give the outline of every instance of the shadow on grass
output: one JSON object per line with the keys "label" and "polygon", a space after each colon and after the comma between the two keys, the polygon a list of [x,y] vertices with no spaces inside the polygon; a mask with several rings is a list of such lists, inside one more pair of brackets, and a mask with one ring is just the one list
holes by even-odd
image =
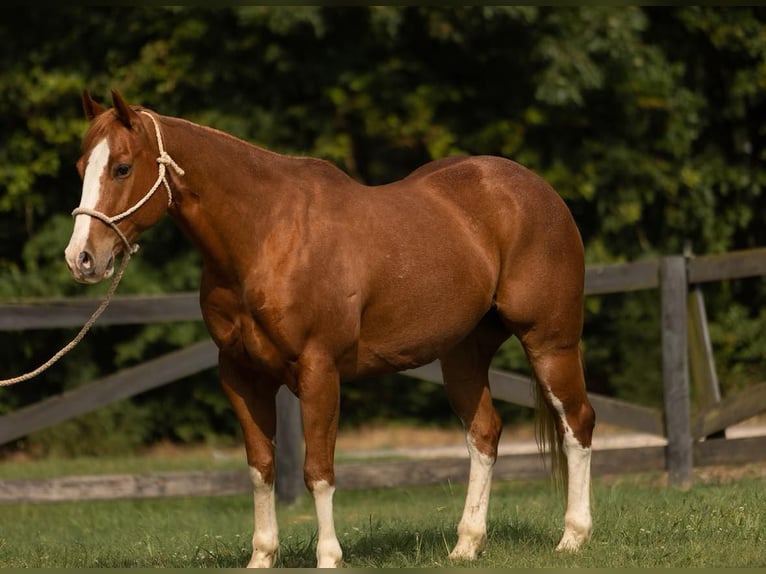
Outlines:
{"label": "shadow on grass", "polygon": [[[418,529],[409,527],[397,528],[395,524],[390,525],[371,520],[368,529],[347,533],[339,533],[343,554],[344,565],[358,568],[373,567],[438,567],[462,564],[448,560],[448,556],[457,540],[455,525],[442,524]],[[504,562],[508,547],[524,548],[526,552],[546,552],[552,550],[556,542],[556,534],[538,525],[523,522],[519,523],[490,522],[488,532],[487,554],[503,555],[500,561]],[[310,537],[282,543],[276,567],[313,568],[316,564],[316,533]],[[484,565],[481,557],[477,565]]]}

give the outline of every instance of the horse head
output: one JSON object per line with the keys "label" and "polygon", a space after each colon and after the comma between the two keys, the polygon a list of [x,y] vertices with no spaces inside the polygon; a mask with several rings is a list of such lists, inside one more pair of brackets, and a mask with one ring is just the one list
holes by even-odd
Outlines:
{"label": "horse head", "polygon": [[[82,97],[83,108],[90,125],[83,141],[83,153],[76,165],[83,182],[80,206],[72,212],[75,218],[73,232],[65,252],[66,262],[74,278],[82,283],[96,283],[113,275],[115,258],[126,251],[133,252],[137,247],[132,244],[140,233],[159,221],[172,201],[172,195],[165,174],[165,164],[169,163],[181,171],[164,152],[160,133],[153,115],[139,108],[128,106],[118,92],[112,90],[113,109],[108,110],[93,100],[86,90]],[[155,193],[163,184],[167,193]]]}

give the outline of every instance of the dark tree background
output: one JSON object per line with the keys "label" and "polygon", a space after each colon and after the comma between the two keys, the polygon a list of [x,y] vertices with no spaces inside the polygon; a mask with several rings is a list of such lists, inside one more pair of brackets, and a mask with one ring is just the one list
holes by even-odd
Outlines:
{"label": "dark tree background", "polygon": [[[191,7],[118,8],[49,6],[8,11],[0,24],[0,299],[97,294],[105,287],[85,288],[72,282],[61,257],[73,225],[69,214],[79,201],[80,185],[74,166],[86,125],[78,100],[83,87],[103,98],[116,87],[132,102],[218,128],[277,151],[327,158],[366,184],[382,183],[401,177],[428,160],[454,154],[495,154],[513,158],[543,175],[567,201],[581,229],[589,263],[628,261],[680,252],[688,245],[698,254],[766,245],[766,123],[766,8],[632,7],[250,7],[210,9]],[[231,439],[239,431],[211,371],[40,433],[15,445],[37,452],[129,449],[162,438],[183,442]],[[589,386],[593,390],[653,405],[661,400],[657,293],[647,292],[587,299],[585,346]],[[201,324],[159,325],[97,329],[75,352],[35,382],[0,391],[0,414],[207,336]],[[761,278],[706,286],[705,295],[724,393],[766,375],[766,286]],[[343,425],[393,416],[439,424],[452,420],[441,388],[393,375],[346,385],[343,397]],[[197,289],[200,259],[169,220],[149,232],[121,287],[121,293],[157,293]],[[11,376],[37,365],[71,337],[70,331],[0,333],[0,376]],[[511,342],[497,355],[497,366],[525,369],[518,347]],[[521,414],[518,409],[504,408],[508,417]]]}

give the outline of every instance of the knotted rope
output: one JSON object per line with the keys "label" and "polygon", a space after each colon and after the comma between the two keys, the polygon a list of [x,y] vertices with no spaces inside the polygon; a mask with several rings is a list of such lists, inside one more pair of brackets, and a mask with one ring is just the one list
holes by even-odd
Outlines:
{"label": "knotted rope", "polygon": [[168,208],[172,205],[173,198],[171,189],[166,176],[167,165],[171,166],[179,176],[183,176],[185,172],[171,157],[165,149],[159,125],[153,115],[145,111],[140,112],[149,117],[153,123],[159,151],[159,155],[156,160],[158,164],[158,178],[144,197],[131,207],[119,214],[110,216],[90,208],[79,207],[72,211],[72,216],[87,215],[101,221],[110,227],[115,232],[125,245],[128,253],[134,254],[138,249],[138,245],[131,245],[124,233],[117,227],[117,223],[136,212],[151,198],[160,186],[164,184],[168,198]]}
{"label": "knotted rope", "polygon": [[145,204],[163,183],[168,193],[168,206],[172,205],[172,192],[166,176],[166,166],[170,165],[179,176],[184,175],[184,170],[180,168],[165,150],[160,129],[158,123],[152,114],[142,110],[142,113],[150,118],[154,126],[160,155],[157,159],[158,166],[158,177],[154,184],[147,194],[133,206],[120,214],[111,217],[92,209],[86,208],[78,208],[71,212],[73,216],[82,214],[96,218],[111,227],[127,247],[120,266],[111,283],[104,298],[98,307],[73,339],[47,361],[34,370],[22,375],[12,378],[0,380],[0,387],[8,386],[34,378],[49,368],[75,347],[82,340],[110,303],[126,269],[131,256],[137,252],[140,247],[136,244],[131,244],[121,230],[117,227],[116,223],[132,214]]}

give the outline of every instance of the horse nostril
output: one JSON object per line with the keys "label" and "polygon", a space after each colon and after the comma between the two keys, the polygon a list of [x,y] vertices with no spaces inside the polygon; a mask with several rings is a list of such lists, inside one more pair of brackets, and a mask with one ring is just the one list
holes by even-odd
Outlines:
{"label": "horse nostril", "polygon": [[77,261],[77,266],[79,271],[84,275],[89,275],[93,274],[94,270],[94,260],[91,254],[86,251],[82,251],[79,255]]}

